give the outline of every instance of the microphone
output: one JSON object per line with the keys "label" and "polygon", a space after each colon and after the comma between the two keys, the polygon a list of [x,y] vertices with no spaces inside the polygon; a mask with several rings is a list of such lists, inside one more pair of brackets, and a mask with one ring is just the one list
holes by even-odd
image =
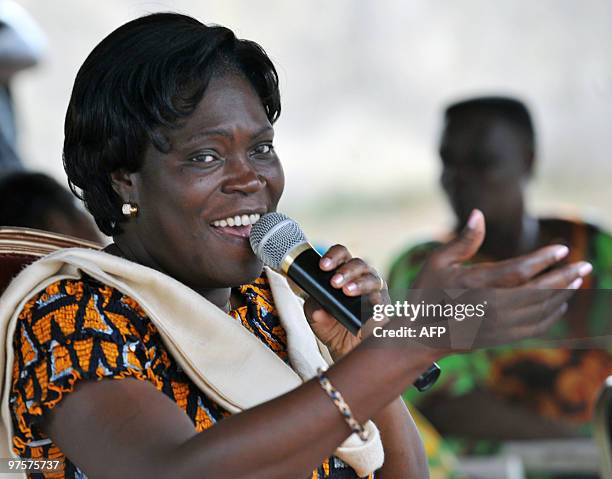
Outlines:
{"label": "microphone", "polygon": [[[274,212],[263,215],[252,227],[249,238],[251,246],[256,256],[267,266],[286,275],[292,280],[305,292],[312,297],[330,314],[355,336],[361,327],[373,314],[372,308],[360,297],[350,297],[344,294],[341,289],[332,288],[330,281],[335,271],[322,271],[319,266],[321,256],[312,246],[297,223],[284,214]],[[435,383],[441,372],[438,364],[434,363],[415,381],[414,386],[420,391],[426,391]]]}

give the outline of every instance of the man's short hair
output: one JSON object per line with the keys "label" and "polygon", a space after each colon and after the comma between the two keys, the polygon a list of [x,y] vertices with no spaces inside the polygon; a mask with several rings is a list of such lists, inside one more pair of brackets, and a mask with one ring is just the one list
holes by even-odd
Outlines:
{"label": "man's short hair", "polygon": [[536,140],[535,131],[532,118],[525,103],[515,98],[507,97],[492,97],[477,97],[457,102],[448,106],[445,111],[446,122],[459,115],[484,113],[498,117],[506,121],[522,133],[529,147],[535,152]]}

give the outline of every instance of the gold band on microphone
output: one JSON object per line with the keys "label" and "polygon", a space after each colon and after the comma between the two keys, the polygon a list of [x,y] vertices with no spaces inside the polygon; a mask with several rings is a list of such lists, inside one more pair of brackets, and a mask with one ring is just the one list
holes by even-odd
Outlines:
{"label": "gold band on microphone", "polygon": [[314,249],[312,245],[308,242],[304,242],[297,245],[284,256],[281,262],[280,267],[282,272],[286,274],[296,258],[303,252],[308,249]]}

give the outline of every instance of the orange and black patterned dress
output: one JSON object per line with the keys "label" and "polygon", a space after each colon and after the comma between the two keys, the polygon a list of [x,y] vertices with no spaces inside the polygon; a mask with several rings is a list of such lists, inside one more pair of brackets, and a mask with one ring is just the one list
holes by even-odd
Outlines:
{"label": "orange and black patterned dress", "polygon": [[[15,357],[10,402],[14,430],[13,447],[16,453],[23,458],[57,459],[63,461],[64,468],[62,473],[37,473],[30,476],[36,478],[87,478],[39,428],[39,422],[46,411],[55,407],[75,386],[78,381],[97,380],[105,378],[120,379],[128,377],[149,381],[160,391],[169,397],[188,415],[199,433],[230,414],[205,396],[181,369],[166,349],[156,328],[138,304],[128,296],[89,277],[82,280],[62,280],[51,285],[30,300],[21,311],[14,338]],[[277,316],[266,278],[262,276],[253,283],[236,288],[244,299],[244,305],[229,313],[276,353],[282,360],[287,361],[286,336]],[[357,477],[353,470],[335,457],[331,457],[312,473],[312,478],[352,479]]]}

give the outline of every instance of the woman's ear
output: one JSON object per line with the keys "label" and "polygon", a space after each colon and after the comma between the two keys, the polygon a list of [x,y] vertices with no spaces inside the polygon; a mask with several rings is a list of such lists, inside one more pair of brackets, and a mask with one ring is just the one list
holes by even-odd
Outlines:
{"label": "woman's ear", "polygon": [[123,169],[119,169],[111,172],[111,183],[114,190],[125,203],[135,198],[133,175],[135,174]]}

